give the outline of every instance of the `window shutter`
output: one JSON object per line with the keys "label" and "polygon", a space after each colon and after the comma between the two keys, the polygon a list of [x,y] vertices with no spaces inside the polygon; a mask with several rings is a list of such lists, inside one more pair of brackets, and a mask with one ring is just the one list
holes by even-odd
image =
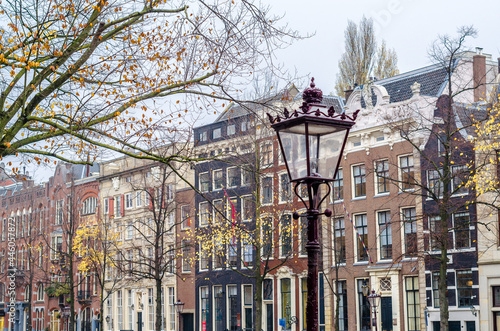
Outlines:
{"label": "window shutter", "polygon": [[121,206],[119,206],[121,209],[121,216],[123,217],[125,214],[125,199],[124,195],[121,195]]}
{"label": "window shutter", "polygon": [[109,215],[110,219],[114,217],[114,199],[115,198],[111,197],[109,199]]}

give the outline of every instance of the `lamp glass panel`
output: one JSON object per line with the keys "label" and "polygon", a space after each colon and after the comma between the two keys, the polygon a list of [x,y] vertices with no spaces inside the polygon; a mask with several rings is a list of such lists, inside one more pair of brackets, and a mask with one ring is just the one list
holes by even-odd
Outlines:
{"label": "lamp glass panel", "polygon": [[348,131],[345,129],[343,129],[323,135],[318,139],[319,150],[318,148],[317,165],[317,173],[323,178],[334,179],[336,169],[338,165],[342,150],[345,138]]}
{"label": "lamp glass panel", "polygon": [[306,139],[305,134],[296,133],[287,131],[279,131],[280,138],[284,152],[284,156],[288,166],[290,172],[291,180],[294,180],[303,177],[307,175],[306,143]]}
{"label": "lamp glass panel", "polygon": [[[284,152],[284,156],[290,172],[291,180],[294,180],[308,176],[315,176],[334,180],[335,172],[346,136],[347,128],[320,124],[303,123],[279,131],[279,135]],[[307,146],[309,149],[309,157],[310,167],[309,172],[307,166]],[[306,141],[306,125],[308,128],[308,138]]]}

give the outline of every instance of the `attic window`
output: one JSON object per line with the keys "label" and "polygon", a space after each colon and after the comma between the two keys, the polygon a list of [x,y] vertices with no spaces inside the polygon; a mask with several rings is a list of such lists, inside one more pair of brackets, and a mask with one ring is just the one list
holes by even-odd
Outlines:
{"label": "attic window", "polygon": [[361,141],[359,140],[355,141],[352,142],[353,147],[357,147],[361,146]]}
{"label": "attic window", "polygon": [[221,137],[221,128],[217,128],[213,130],[212,135],[212,139],[217,139]]}
{"label": "attic window", "polygon": [[227,134],[230,135],[234,135],[235,133],[235,125],[233,124],[234,125],[229,125],[227,128]]}
{"label": "attic window", "polygon": [[377,136],[376,139],[377,142],[382,141],[386,140],[385,139],[383,135],[379,136]]}

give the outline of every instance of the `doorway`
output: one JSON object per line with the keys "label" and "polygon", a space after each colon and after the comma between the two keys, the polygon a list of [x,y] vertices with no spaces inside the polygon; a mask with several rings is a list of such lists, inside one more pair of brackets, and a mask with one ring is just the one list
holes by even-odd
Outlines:
{"label": "doorway", "polygon": [[382,331],[392,331],[393,329],[392,314],[392,297],[381,297],[381,325]]}
{"label": "doorway", "polygon": [[194,331],[194,314],[190,313],[183,313],[182,315],[181,313],[182,321],[182,330],[185,331]]}

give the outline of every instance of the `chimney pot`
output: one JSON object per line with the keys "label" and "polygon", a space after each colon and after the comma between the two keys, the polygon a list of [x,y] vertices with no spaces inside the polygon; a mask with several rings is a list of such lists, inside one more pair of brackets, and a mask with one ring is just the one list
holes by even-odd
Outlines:
{"label": "chimney pot", "polygon": [[483,48],[481,47],[476,47],[476,54],[481,55],[482,55]]}

